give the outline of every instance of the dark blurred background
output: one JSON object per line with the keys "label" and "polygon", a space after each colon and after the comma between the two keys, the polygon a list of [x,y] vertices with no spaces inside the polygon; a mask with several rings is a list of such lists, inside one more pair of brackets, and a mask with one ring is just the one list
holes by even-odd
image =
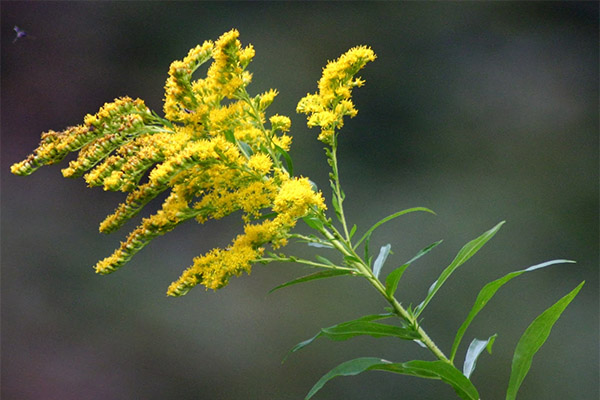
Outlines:
{"label": "dark blurred background", "polygon": [[[372,223],[398,210],[415,206],[430,207],[439,215],[411,214],[384,226],[371,240],[375,248],[390,242],[393,248],[384,273],[412,257],[421,248],[442,238],[444,243],[408,269],[398,295],[405,304],[418,303],[461,246],[502,220],[508,221],[495,238],[451,277],[423,315],[425,328],[446,352],[482,285],[511,271],[556,258],[576,259],[578,264],[554,267],[521,276],[502,289],[469,329],[459,353],[462,358],[471,339],[498,334],[493,356],[483,354],[473,377],[483,399],[504,399],[514,347],[531,320],[585,279],[587,284],[554,328],[520,391],[520,399],[598,399],[598,2],[430,2],[317,3],[93,2],[1,2],[2,252],[2,399],[279,399],[301,399],[320,376],[339,363],[358,356],[377,356],[400,362],[430,356],[418,346],[389,339],[357,338],[347,342],[319,341],[281,363],[288,349],[326,326],[381,310],[386,305],[363,280],[344,278],[296,286],[267,295],[270,288],[308,271],[290,264],[260,266],[216,293],[197,288],[181,299],[166,298],[165,289],[197,255],[228,243],[243,227],[238,215],[203,225],[189,223],[154,241],[121,270],[109,276],[96,276],[90,266],[113,251],[138,221],[109,236],[98,233],[98,224],[123,198],[122,194],[87,188],[84,181],[62,179],[59,166],[43,168],[27,179],[11,175],[8,168],[34,150],[41,132],[82,123],[83,117],[118,96],[139,97],[162,115],[163,87],[170,62],[184,57],[189,49],[234,27],[241,31],[241,42],[256,46],[251,94],[276,87],[281,93],[268,111],[291,116],[294,139],[292,151],[297,173],[311,177],[328,195],[327,168],[317,130],[305,128],[305,117],[294,113],[296,102],[308,92],[314,92],[323,66],[354,45],[370,44],[379,57],[361,73],[367,84],[354,92],[359,115],[347,123],[341,134],[340,162],[348,216],[364,232]],[[455,393],[443,383],[371,371],[356,377],[332,380],[316,399],[455,399]],[[291,244],[287,252],[307,256],[314,250]],[[29,33],[13,44],[15,25]]]}

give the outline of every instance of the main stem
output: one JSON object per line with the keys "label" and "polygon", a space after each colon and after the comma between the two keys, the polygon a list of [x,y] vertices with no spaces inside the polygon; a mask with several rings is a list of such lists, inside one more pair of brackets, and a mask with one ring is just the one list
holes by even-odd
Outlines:
{"label": "main stem", "polygon": [[342,224],[346,241],[350,242],[351,239],[348,230],[343,208],[343,196],[340,182],[339,178],[339,174],[337,160],[337,139],[334,135],[331,151],[331,155],[334,189],[334,196],[336,196],[339,207],[339,218]]}
{"label": "main stem", "polygon": [[331,155],[334,189],[338,200],[339,210],[339,218],[342,224],[344,232],[344,237],[327,221],[323,214],[321,216],[328,227],[332,229],[333,233],[324,228],[322,232],[332,245],[340,252],[354,261],[352,266],[363,276],[367,279],[372,286],[382,295],[393,308],[398,315],[413,327],[420,336],[420,340],[438,359],[447,363],[453,365],[452,361],[446,357],[442,351],[419,324],[416,318],[401,305],[392,294],[388,294],[385,287],[373,273],[371,269],[361,257],[356,254],[352,245],[348,231],[343,209],[343,204],[342,191],[340,186],[336,153],[336,140],[334,139],[331,150]]}

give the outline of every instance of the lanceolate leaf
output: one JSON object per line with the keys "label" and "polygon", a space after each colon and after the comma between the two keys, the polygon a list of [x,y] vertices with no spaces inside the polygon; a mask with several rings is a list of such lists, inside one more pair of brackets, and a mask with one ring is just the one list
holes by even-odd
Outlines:
{"label": "lanceolate leaf", "polygon": [[389,296],[393,296],[396,290],[400,280],[403,274],[406,269],[410,264],[407,263],[397,268],[388,275],[385,282],[386,292]]}
{"label": "lanceolate leaf", "polygon": [[444,241],[442,240],[438,240],[440,241],[435,242],[420,250],[413,258],[408,261],[407,260],[407,264],[411,264],[415,261],[421,257],[426,254],[434,248],[436,247]]}
{"label": "lanceolate leaf", "polygon": [[390,243],[386,245],[381,247],[380,252],[374,263],[373,270],[373,274],[374,274],[376,278],[378,278],[381,270],[390,252],[391,247]]}
{"label": "lanceolate leaf", "polygon": [[367,335],[378,338],[381,337],[397,337],[402,339],[411,340],[420,337],[418,334],[411,329],[391,325],[383,324],[367,321],[352,321],[328,328],[321,329],[322,334],[332,340],[346,340],[356,336]]}
{"label": "lanceolate leaf", "polygon": [[409,265],[416,260],[426,254],[442,242],[442,239],[428,246],[421,250],[410,260],[390,273],[386,278],[385,284],[386,288],[386,292],[389,296],[393,296],[397,288],[399,282],[404,272]]}
{"label": "lanceolate leaf", "polygon": [[316,255],[315,258],[320,262],[324,264],[325,264],[329,265],[333,267],[336,267],[335,264],[328,259],[322,256],[318,255]]}
{"label": "lanceolate leaf", "polygon": [[370,237],[374,230],[384,223],[408,213],[419,211],[423,211],[435,214],[433,211],[424,207],[416,207],[400,211],[382,219],[372,226],[361,238],[354,246],[354,250],[366,239]]}
{"label": "lanceolate leaf", "polygon": [[512,279],[526,272],[532,271],[556,264],[569,263],[574,263],[574,261],[558,259],[531,266],[525,269],[510,273],[501,278],[486,284],[479,293],[472,308],[464,322],[458,330],[452,347],[450,360],[454,360],[457,351],[465,332],[472,321],[475,317],[485,306],[489,301],[502,286]]}
{"label": "lanceolate leaf", "polygon": [[321,378],[311,389],[305,398],[305,400],[309,400],[311,398],[330,380],[339,376],[351,376],[359,374],[378,364],[386,363],[386,361],[378,358],[370,357],[364,357],[362,358],[357,358],[343,363],[334,368]]}
{"label": "lanceolate leaf", "polygon": [[320,232],[323,228],[323,223],[317,216],[313,215],[310,215],[303,217],[303,221],[310,227]]}
{"label": "lanceolate leaf", "polygon": [[459,371],[451,365],[442,361],[422,361],[418,360],[401,363],[394,363],[382,359],[371,357],[364,357],[348,361],[339,365],[321,378],[313,387],[305,398],[307,400],[314,396],[329,380],[339,376],[350,376],[358,374],[368,370],[379,370],[408,375],[430,379],[439,379],[451,385],[459,396],[466,400],[478,400],[479,396],[478,392],[468,379]]}
{"label": "lanceolate leaf", "polygon": [[315,273],[298,278],[280,285],[270,290],[269,293],[271,293],[276,290],[296,284],[302,283],[314,280],[327,278],[351,274],[354,271],[346,270],[326,270],[319,272]]}
{"label": "lanceolate leaf", "polygon": [[341,323],[327,328],[323,328],[321,331],[311,338],[299,343],[292,348],[289,353],[295,352],[307,346],[319,337],[324,336],[328,337],[333,340],[345,340],[358,335],[370,335],[376,337],[389,336],[404,337],[403,334],[410,338],[414,337],[414,333],[405,328],[401,328],[389,325],[379,324],[374,324],[398,329],[391,329],[393,334],[385,334],[384,330],[390,328],[382,328],[377,326],[367,325],[373,321],[389,318],[396,315],[392,313],[367,315],[357,319]]}
{"label": "lanceolate leaf", "polygon": [[370,368],[420,377],[434,379],[439,379],[452,386],[455,391],[462,399],[469,400],[479,400],[479,395],[476,389],[470,381],[457,369],[449,363],[442,361],[426,361],[416,360],[403,363],[392,364],[377,366]]}
{"label": "lanceolate leaf", "polygon": [[349,234],[350,239],[352,239],[352,238],[354,235],[357,229],[357,225],[355,224],[354,224]]}
{"label": "lanceolate leaf", "polygon": [[286,169],[290,176],[293,176],[293,163],[292,159],[288,153],[282,148],[274,143],[272,143],[276,151],[282,155],[286,163]]}
{"label": "lanceolate leaf", "polygon": [[492,238],[504,223],[504,220],[494,227],[477,238],[469,242],[460,250],[455,258],[452,262],[442,273],[438,279],[430,288],[428,294],[421,304],[415,309],[415,316],[418,317],[432,299],[439,289],[456,269],[463,264],[470,258],[488,241]]}
{"label": "lanceolate leaf", "polygon": [[475,369],[477,360],[480,355],[486,347],[488,351],[491,355],[491,350],[494,342],[498,334],[495,334],[486,340],[474,339],[471,343],[468,349],[465,357],[465,361],[463,367],[463,374],[469,379],[471,375]]}
{"label": "lanceolate leaf", "polygon": [[506,398],[506,400],[514,400],[521,384],[530,369],[533,357],[545,342],[549,335],[553,326],[566,308],[578,293],[586,281],[584,281],[564,297],[537,317],[527,329],[520,339],[516,347],[513,358],[509,383]]}

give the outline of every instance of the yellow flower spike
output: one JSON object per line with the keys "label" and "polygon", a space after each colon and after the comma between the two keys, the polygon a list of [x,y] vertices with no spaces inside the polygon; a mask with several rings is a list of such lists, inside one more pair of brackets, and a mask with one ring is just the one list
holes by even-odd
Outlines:
{"label": "yellow flower spike", "polygon": [[275,144],[281,148],[286,151],[289,151],[292,142],[292,138],[291,136],[283,135],[279,135],[281,136],[276,136],[272,139],[274,144]]}
{"label": "yellow flower spike", "polygon": [[315,94],[309,94],[300,100],[297,106],[297,112],[308,114],[308,127],[320,126],[322,129],[318,139],[326,144],[333,145],[335,138],[335,130],[343,127],[343,116],[347,115],[353,117],[358,113],[350,100],[352,88],[364,85],[363,79],[353,77],[367,62],[375,60],[376,55],[369,47],[359,46],[351,49],[334,61],[330,61],[324,69],[322,76],[318,83],[319,92]]}
{"label": "yellow flower spike", "polygon": [[185,121],[191,118],[199,102],[196,91],[191,81],[191,76],[198,67],[210,59],[212,55],[214,44],[210,41],[205,41],[202,46],[197,46],[189,51],[188,55],[182,61],[174,61],[169,68],[169,76],[165,84],[165,102],[163,108],[167,119],[175,121]]}
{"label": "yellow flower spike", "polygon": [[263,111],[270,105],[271,105],[275,98],[278,94],[278,90],[271,89],[270,90],[260,95],[259,106],[259,111]]}
{"label": "yellow flower spike", "polygon": [[283,132],[288,132],[290,129],[291,125],[291,121],[289,117],[277,115],[277,114],[273,116],[269,118],[269,120],[271,124],[272,130],[276,131],[277,130]]}
{"label": "yellow flower spike", "polygon": [[295,178],[283,183],[281,188],[274,201],[273,211],[284,213],[295,219],[301,218],[307,215],[311,208],[314,207],[321,209],[326,208],[321,193],[315,193],[312,188],[311,184],[307,178]]}
{"label": "yellow flower spike", "polygon": [[248,84],[252,78],[249,73],[243,73],[251,58],[247,58],[254,52],[248,48],[242,50],[240,41],[238,40],[239,34],[238,30],[233,29],[223,34],[215,43],[215,47],[213,56],[214,62],[209,68],[207,76],[213,90],[218,93],[223,97],[229,98],[233,98],[237,91]]}
{"label": "yellow flower spike", "polygon": [[255,55],[255,51],[252,45],[250,44],[244,48],[240,53],[239,57],[240,63],[244,69],[247,65],[248,65]]}

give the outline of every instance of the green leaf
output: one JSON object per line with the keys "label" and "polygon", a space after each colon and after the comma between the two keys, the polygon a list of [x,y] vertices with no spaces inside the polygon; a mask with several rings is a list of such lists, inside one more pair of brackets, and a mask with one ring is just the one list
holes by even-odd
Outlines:
{"label": "green leaf", "polygon": [[354,235],[357,229],[357,225],[355,224],[354,224],[349,234],[350,239],[352,239],[352,238]]}
{"label": "green leaf", "polygon": [[359,245],[365,240],[369,238],[373,231],[383,224],[391,220],[406,214],[418,211],[423,211],[431,213],[435,215],[435,212],[427,208],[421,207],[412,208],[400,211],[382,219],[372,226],[361,238],[354,246],[354,249],[358,248]]}
{"label": "green leaf", "polygon": [[537,317],[526,330],[520,339],[516,347],[513,358],[506,400],[515,400],[519,388],[530,368],[534,356],[547,339],[553,326],[566,308],[579,292],[585,282],[585,280],[564,297]]}
{"label": "green leaf", "polygon": [[[355,328],[359,328],[361,323],[366,323],[377,320],[389,318],[394,316],[397,314],[391,313],[367,315],[354,320],[345,322],[326,328],[321,329],[316,335],[311,338],[301,342],[294,346],[288,353],[288,355],[297,351],[307,346],[319,337],[326,336],[333,340],[345,340],[358,335],[349,336],[344,338],[342,332],[345,327],[349,327],[348,330],[355,324]],[[324,331],[330,332],[326,334]],[[399,335],[391,335],[395,337]]]}
{"label": "green leaf", "polygon": [[324,264],[331,265],[329,266],[336,267],[336,265],[328,259],[322,256],[318,255],[316,255],[315,258],[320,262]]}
{"label": "green leaf", "polygon": [[432,299],[439,289],[456,269],[463,264],[470,258],[488,241],[492,238],[504,223],[504,220],[494,227],[475,239],[469,242],[460,250],[455,258],[449,266],[445,269],[437,280],[431,286],[426,297],[421,304],[418,305],[415,310],[415,316],[418,317]]}
{"label": "green leaf", "polygon": [[440,241],[435,242],[420,250],[413,258],[408,261],[407,260],[407,264],[411,264],[418,259],[429,252],[443,242],[443,240],[438,240]]}
{"label": "green leaf", "polygon": [[336,215],[341,222],[341,217],[342,213],[341,210],[340,201],[335,193],[335,191],[333,191],[331,199],[332,204]]}
{"label": "green leaf", "polygon": [[333,245],[328,241],[324,239],[322,239],[316,236],[316,235],[311,234],[303,238],[298,241],[305,243],[309,246],[321,248],[333,248]]}
{"label": "green leaf", "polygon": [[376,338],[385,337],[396,337],[407,340],[411,340],[421,337],[411,329],[391,325],[383,324],[367,321],[351,321],[331,327],[322,329],[321,333],[328,338],[332,340],[341,341],[349,339],[356,336],[368,335]]}
{"label": "green leaf", "polygon": [[386,292],[389,296],[393,296],[397,289],[400,280],[404,272],[410,264],[419,258],[426,254],[442,242],[442,239],[422,249],[410,260],[390,273],[386,278],[385,287],[386,285]]}
{"label": "green leaf", "polygon": [[293,285],[310,281],[314,280],[327,278],[339,276],[352,274],[352,271],[346,270],[327,270],[315,273],[298,278],[280,285],[270,290],[269,293],[271,293],[279,289]]}
{"label": "green leaf", "polygon": [[394,363],[379,358],[371,357],[363,357],[354,359],[340,364],[325,375],[314,385],[305,398],[305,400],[309,399],[315,394],[330,380],[339,376],[353,376],[368,370],[378,370],[408,375],[430,379],[439,379],[451,385],[460,397],[467,400],[478,400],[479,396],[478,392],[469,380],[459,371],[451,365],[442,361],[422,361],[418,360],[401,363]]}
{"label": "green leaf", "polygon": [[238,145],[240,149],[245,156],[249,157],[253,155],[253,151],[252,149],[246,142],[242,141],[238,141]]}
{"label": "green leaf", "polygon": [[380,252],[374,263],[373,270],[373,274],[374,274],[376,278],[378,278],[381,270],[390,252],[391,247],[390,243],[386,245],[381,247]]}
{"label": "green leaf", "polygon": [[305,223],[310,227],[318,231],[322,231],[323,227],[323,223],[317,216],[310,214],[302,218]]}
{"label": "green leaf", "polygon": [[224,133],[226,140],[231,143],[236,144],[237,142],[235,138],[233,130],[226,130]]}
{"label": "green leaf", "polygon": [[415,360],[399,364],[384,364],[373,366],[369,369],[374,370],[381,370],[431,379],[439,379],[452,386],[455,391],[462,399],[469,400],[479,400],[479,395],[476,389],[468,378],[464,376],[461,372],[452,365],[443,361],[427,361]]}
{"label": "green leaf", "polygon": [[464,334],[470,324],[475,317],[485,306],[489,301],[502,286],[512,279],[519,276],[524,273],[532,271],[556,264],[570,263],[574,263],[574,261],[560,259],[546,262],[534,265],[522,270],[512,272],[499,279],[498,279],[487,284],[481,289],[476,299],[474,304],[467,317],[458,330],[452,347],[450,359],[453,361]]}
{"label": "green leaf", "polygon": [[473,339],[468,349],[465,357],[465,361],[463,365],[463,374],[469,379],[476,367],[476,363],[479,356],[483,351],[486,347],[488,351],[491,354],[493,344],[497,336],[497,333],[485,340]]}
{"label": "green leaf", "polygon": [[361,263],[361,260],[355,256],[351,255],[346,255],[348,256],[344,256],[344,263],[348,266],[352,268],[354,268],[356,264]]}
{"label": "green leaf", "polygon": [[393,296],[397,288],[399,282],[403,274],[406,269],[410,264],[407,263],[397,268],[388,275],[385,282],[386,292],[389,296]]}
{"label": "green leaf", "polygon": [[314,385],[305,398],[305,400],[309,400],[311,398],[330,380],[339,376],[351,376],[359,374],[369,369],[373,366],[386,362],[386,361],[378,358],[370,357],[365,357],[361,358],[358,358],[342,363],[330,371],[325,375]]}
{"label": "green leaf", "polygon": [[282,155],[286,163],[286,169],[290,176],[293,176],[293,162],[291,157],[290,156],[284,149],[272,142],[272,144],[277,152]]}

